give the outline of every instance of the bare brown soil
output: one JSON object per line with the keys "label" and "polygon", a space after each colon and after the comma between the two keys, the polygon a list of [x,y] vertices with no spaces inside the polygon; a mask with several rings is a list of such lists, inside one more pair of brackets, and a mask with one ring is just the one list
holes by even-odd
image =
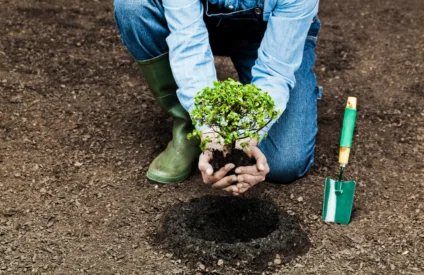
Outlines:
{"label": "bare brown soil", "polygon": [[[135,64],[120,41],[113,19],[112,1],[16,0],[2,0],[0,11],[0,274],[82,274],[238,274],[238,270],[224,261],[212,267],[200,263],[190,264],[174,255],[152,246],[152,235],[160,227],[164,213],[175,205],[202,196],[221,193],[202,184],[199,174],[184,182],[173,186],[153,186],[146,181],[145,174],[148,164],[169,142],[171,121],[158,108]],[[319,104],[319,128],[315,165],[308,176],[290,185],[274,185],[263,183],[249,191],[249,196],[272,200],[281,208],[299,219],[311,242],[311,248],[307,254],[281,265],[278,260],[268,263],[277,269],[264,272],[270,274],[421,274],[424,270],[424,164],[424,27],[423,20],[424,2],[420,0],[321,0],[320,18],[323,24],[318,43],[316,70],[320,85],[324,87],[324,95]],[[336,177],[338,144],[345,101],[348,96],[358,96],[357,128],[350,164],[347,168],[345,179],[358,181],[355,216],[349,226],[322,223],[320,216],[325,176]],[[237,77],[229,60],[225,58],[216,58],[221,79]]]}

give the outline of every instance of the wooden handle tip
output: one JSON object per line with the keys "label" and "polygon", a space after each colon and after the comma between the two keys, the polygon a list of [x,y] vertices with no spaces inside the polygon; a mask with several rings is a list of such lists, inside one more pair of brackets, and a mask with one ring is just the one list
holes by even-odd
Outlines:
{"label": "wooden handle tip", "polygon": [[356,109],[357,103],[357,98],[355,97],[348,97],[346,108],[355,109]]}

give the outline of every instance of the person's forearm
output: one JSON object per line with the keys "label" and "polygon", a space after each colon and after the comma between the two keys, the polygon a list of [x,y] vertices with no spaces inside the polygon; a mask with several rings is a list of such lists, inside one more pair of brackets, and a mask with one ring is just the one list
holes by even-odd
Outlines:
{"label": "person's forearm", "polygon": [[194,98],[197,92],[208,86],[212,86],[216,78],[216,73],[214,65],[213,55],[210,48],[207,29],[203,19],[203,6],[200,0],[163,0],[163,4],[165,11],[165,15],[170,32],[171,32],[167,39],[169,50],[171,66],[175,80],[178,86],[177,95],[183,107],[190,113],[194,108]]}
{"label": "person's forearm", "polygon": [[[268,92],[275,102],[281,112],[283,113],[289,100],[290,91],[295,87],[295,72],[299,68],[302,61],[305,42],[312,20],[317,13],[318,9],[318,0],[294,0],[289,3],[286,1],[280,1],[272,12],[269,18],[266,32],[258,52],[258,58],[252,70],[252,83],[259,87],[264,91]],[[262,136],[269,130],[275,121],[274,121],[261,131]]]}

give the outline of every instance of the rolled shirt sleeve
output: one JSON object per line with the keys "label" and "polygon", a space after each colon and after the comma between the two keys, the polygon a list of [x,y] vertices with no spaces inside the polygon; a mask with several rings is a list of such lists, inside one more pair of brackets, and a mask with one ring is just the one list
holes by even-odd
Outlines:
{"label": "rolled shirt sleeve", "polygon": [[[264,91],[268,92],[275,102],[281,112],[284,112],[290,96],[290,92],[294,87],[296,82],[294,74],[300,66],[303,56],[304,45],[312,20],[317,15],[319,0],[278,0],[275,6],[269,14],[267,28],[265,34],[258,51],[258,57],[252,69],[252,83],[259,87]],[[261,131],[261,136],[268,132],[275,121],[274,121]]]}
{"label": "rolled shirt sleeve", "polygon": [[176,82],[178,86],[177,95],[183,107],[190,113],[195,108],[194,103],[194,98],[197,93],[207,86],[213,86],[213,82],[217,80],[213,56],[210,46],[208,32],[203,19],[204,8],[200,0],[162,0],[168,26],[170,30],[170,34],[166,39],[169,49],[169,55],[172,71]]}

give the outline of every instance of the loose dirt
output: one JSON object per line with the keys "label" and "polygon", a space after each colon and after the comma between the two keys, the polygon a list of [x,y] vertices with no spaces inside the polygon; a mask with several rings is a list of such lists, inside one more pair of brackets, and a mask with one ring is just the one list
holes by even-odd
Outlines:
{"label": "loose dirt", "polygon": [[274,203],[253,198],[245,198],[222,196],[206,196],[200,198],[196,198],[187,203],[182,203],[175,206],[165,215],[164,224],[158,238],[159,243],[164,244],[165,249],[169,249],[178,257],[195,263],[199,261],[209,266],[217,265],[219,260],[223,261],[228,265],[236,266],[240,272],[259,273],[267,268],[269,262],[273,262],[277,256],[282,264],[304,253],[309,249],[310,242],[296,219],[279,209]]}
{"label": "loose dirt", "polygon": [[[153,186],[146,181],[145,174],[148,165],[166,146],[171,137],[171,121],[162,112],[151,95],[135,64],[121,42],[114,23],[112,1],[78,0],[2,0],[0,12],[0,274],[26,274],[32,272],[40,274],[206,274],[239,274],[238,268],[225,261],[211,266],[201,262],[193,264],[153,245],[152,234],[158,232],[166,212],[177,204],[208,195],[223,195],[201,182],[199,173],[179,185],[167,186]],[[322,23],[316,51],[317,57],[315,68],[319,85],[324,87],[323,97],[319,102],[317,147],[314,166],[306,177],[290,185],[272,185],[264,182],[251,189],[246,196],[274,201],[280,209],[297,218],[310,239],[311,247],[307,253],[284,264],[277,260],[271,263],[274,269],[263,271],[268,274],[422,274],[424,270],[424,187],[423,183],[424,171],[424,32],[422,0],[321,0],[319,15]],[[357,181],[355,216],[349,226],[322,223],[320,217],[325,176],[336,177],[338,144],[345,103],[348,96],[356,96],[358,100],[357,125],[350,162],[344,179]],[[220,79],[238,78],[230,60],[226,58],[215,58]]]}
{"label": "loose dirt", "polygon": [[223,152],[219,150],[213,150],[212,153],[212,158],[211,162],[210,162],[215,172],[216,171],[217,171],[223,167],[227,164],[231,163],[235,165],[235,167],[226,174],[229,175],[235,174],[235,171],[236,167],[245,166],[250,166],[256,164],[256,161],[248,156],[243,150],[235,148],[231,152],[224,156]]}

